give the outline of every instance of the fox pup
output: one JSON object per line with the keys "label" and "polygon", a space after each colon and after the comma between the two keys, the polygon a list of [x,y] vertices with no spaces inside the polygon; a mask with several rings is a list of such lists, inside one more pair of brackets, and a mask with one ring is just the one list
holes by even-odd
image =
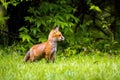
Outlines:
{"label": "fox pup", "polygon": [[24,58],[24,62],[27,62],[29,60],[32,62],[38,58],[41,59],[42,58],[46,58],[47,62],[50,61],[54,62],[55,52],[56,54],[57,48],[57,41],[63,41],[64,39],[63,35],[62,34],[59,30],[59,27],[55,27],[57,28],[51,30],[49,34],[48,39],[46,42],[39,44],[35,44],[37,45],[32,46],[25,56]]}

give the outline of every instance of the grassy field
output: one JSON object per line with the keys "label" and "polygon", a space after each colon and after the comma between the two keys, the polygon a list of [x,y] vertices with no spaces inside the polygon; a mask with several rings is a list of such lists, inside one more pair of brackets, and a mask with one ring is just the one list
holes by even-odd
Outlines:
{"label": "grassy field", "polygon": [[52,63],[46,63],[44,59],[43,60],[31,63],[30,62],[26,63],[23,63],[23,56],[15,54],[13,55],[0,55],[0,80],[120,80],[120,57],[118,56],[104,56],[90,55],[86,55],[82,56],[82,55],[73,56],[68,58],[60,57],[55,57],[57,58],[54,64]]}

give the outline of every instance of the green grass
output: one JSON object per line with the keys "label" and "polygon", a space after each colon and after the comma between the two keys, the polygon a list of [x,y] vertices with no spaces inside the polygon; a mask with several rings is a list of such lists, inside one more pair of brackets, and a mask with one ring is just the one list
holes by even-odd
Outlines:
{"label": "green grass", "polygon": [[43,58],[43,60],[31,63],[29,62],[24,64],[23,61],[23,56],[22,56],[15,54],[13,55],[8,55],[0,56],[0,80],[120,80],[120,57],[118,56],[107,56],[89,55],[90,56],[86,55],[82,56],[82,55],[73,56],[68,58],[60,57],[55,57],[57,58],[54,64],[53,63],[49,63],[47,64]]}

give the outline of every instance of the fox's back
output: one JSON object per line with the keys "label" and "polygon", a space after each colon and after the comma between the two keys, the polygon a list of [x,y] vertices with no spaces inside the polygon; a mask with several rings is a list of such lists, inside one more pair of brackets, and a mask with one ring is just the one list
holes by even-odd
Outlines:
{"label": "fox's back", "polygon": [[41,56],[45,53],[45,49],[47,42],[45,42],[43,43],[34,45],[30,50],[33,54],[34,52],[34,56]]}

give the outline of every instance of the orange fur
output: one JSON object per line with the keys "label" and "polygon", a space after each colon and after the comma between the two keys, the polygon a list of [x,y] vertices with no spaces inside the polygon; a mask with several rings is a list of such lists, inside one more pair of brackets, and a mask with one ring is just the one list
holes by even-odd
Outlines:
{"label": "orange fur", "polygon": [[35,44],[37,45],[32,46],[25,56],[24,59],[25,62],[29,61],[27,60],[33,61],[37,59],[37,58],[41,59],[42,58],[46,58],[47,61],[51,61],[54,62],[54,58],[57,48],[57,41],[61,41],[65,39],[64,38],[60,31],[59,32],[59,28],[58,27],[50,31],[48,38],[49,39],[45,42],[40,44]]}

